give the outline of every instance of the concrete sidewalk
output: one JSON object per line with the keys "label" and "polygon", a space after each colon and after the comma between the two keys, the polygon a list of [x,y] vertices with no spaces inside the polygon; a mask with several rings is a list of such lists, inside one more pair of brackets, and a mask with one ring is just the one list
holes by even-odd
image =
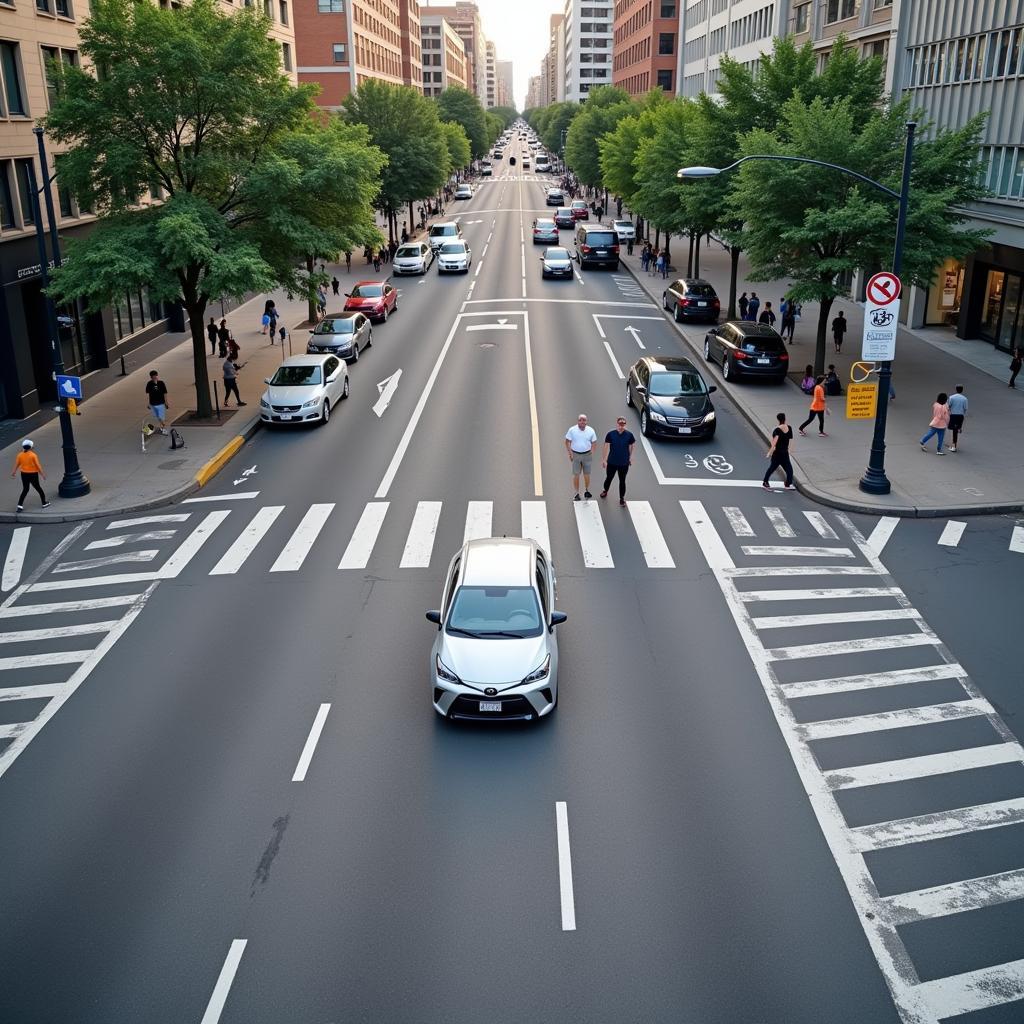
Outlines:
{"label": "concrete sidewalk", "polygon": [[[867,495],[857,487],[868,459],[875,420],[848,420],[845,415],[845,395],[828,399],[827,438],[819,437],[813,424],[805,438],[796,436],[792,451],[798,489],[818,501],[842,509],[895,515],[924,516],[1013,512],[1024,509],[1024,448],[1011,440],[1024,417],[1024,391],[1007,388],[1009,356],[980,341],[962,341],[939,329],[899,331],[892,378],[897,397],[889,404],[885,465],[893,490],[886,496]],[[691,354],[768,442],[777,412],[785,412],[794,429],[806,418],[810,400],[792,379],[780,387],[757,381],[724,384],[719,368],[710,368],[703,359],[704,324],[675,325],[691,347]],[[933,402],[940,391],[951,393],[962,383],[971,406],[957,452],[937,458],[933,439],[929,453],[920,451],[919,441],[927,429]],[[841,354],[835,353],[830,333],[825,364],[834,363],[846,389],[852,363],[859,360],[864,307],[851,301],[836,300],[830,319],[842,309],[850,325]],[[799,373],[814,357],[818,304],[805,302],[790,351],[792,371]],[[729,291],[730,256],[718,243],[701,249],[701,276],[711,281],[722,301],[724,321]],[[622,262],[660,307],[666,280],[641,270],[639,244],[631,257],[622,252]],[[787,282],[768,284],[747,281],[748,264],[741,256],[737,294],[754,291],[777,310]],[[675,238],[675,278],[685,271],[684,242]]]}

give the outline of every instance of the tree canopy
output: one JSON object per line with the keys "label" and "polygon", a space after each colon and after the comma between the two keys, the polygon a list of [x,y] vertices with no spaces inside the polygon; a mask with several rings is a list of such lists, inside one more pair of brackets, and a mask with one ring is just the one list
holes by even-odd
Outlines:
{"label": "tree canopy", "polygon": [[446,121],[440,123],[448,150],[449,164],[449,169],[454,170],[466,167],[471,163],[471,153],[470,144],[465,132],[461,125],[455,122]]}
{"label": "tree canopy", "polygon": [[600,139],[607,133],[613,130],[622,119],[634,113],[636,108],[628,93],[616,86],[601,86],[591,90],[586,103],[571,122],[566,139],[565,160],[582,183],[595,187],[603,185],[599,145]]}
{"label": "tree canopy", "polygon": [[434,101],[441,120],[458,122],[463,128],[470,142],[471,154],[474,159],[478,159],[485,155],[489,147],[487,122],[484,110],[476,96],[460,86],[449,86]]}

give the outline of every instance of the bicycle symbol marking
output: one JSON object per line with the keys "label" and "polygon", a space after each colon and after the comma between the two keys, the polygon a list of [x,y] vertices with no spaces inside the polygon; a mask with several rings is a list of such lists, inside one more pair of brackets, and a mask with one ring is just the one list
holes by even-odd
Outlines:
{"label": "bicycle symbol marking", "polygon": [[708,456],[703,459],[703,463],[706,469],[717,475],[727,475],[733,473],[733,466],[720,455],[716,454]]}

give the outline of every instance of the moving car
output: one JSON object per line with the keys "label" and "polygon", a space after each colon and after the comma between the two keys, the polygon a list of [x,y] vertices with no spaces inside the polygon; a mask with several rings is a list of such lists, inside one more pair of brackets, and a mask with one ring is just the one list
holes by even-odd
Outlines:
{"label": "moving car", "polygon": [[451,241],[447,241],[440,247],[437,260],[439,273],[448,272],[468,272],[471,262],[472,254],[467,242],[461,239]]}
{"label": "moving car", "polygon": [[542,278],[557,277],[573,278],[573,266],[574,256],[564,247],[556,246],[547,248],[541,257],[542,267]]}
{"label": "moving car", "polygon": [[333,405],[349,396],[349,378],[346,366],[337,356],[330,354],[307,354],[289,357],[281,363],[272,377],[264,379],[268,387],[259,401],[261,421],[276,424],[289,424],[316,421],[327,424]]}
{"label": "moving car", "polygon": [[492,167],[490,164],[485,164],[481,169],[481,176],[493,176]]}
{"label": "moving car", "polygon": [[465,200],[473,198],[473,192],[472,187],[468,184],[464,183],[457,186],[454,193],[454,200]]}
{"label": "moving car", "polygon": [[704,356],[707,361],[720,363],[726,381],[731,382],[743,376],[754,376],[767,377],[780,384],[785,380],[789,367],[789,354],[780,335],[768,325],[743,321],[729,321],[708,331],[704,344]]}
{"label": "moving car", "polygon": [[572,209],[574,217],[578,220],[589,220],[589,207],[585,200],[580,199],[572,201],[570,208]]}
{"label": "moving car", "polygon": [[544,218],[535,220],[533,226],[533,243],[558,243],[559,239],[558,227],[553,219]]}
{"label": "moving car", "polygon": [[310,339],[307,345],[307,353],[327,353],[341,357],[347,362],[354,363],[358,361],[360,351],[372,345],[372,329],[369,319],[361,313],[350,312],[324,317],[310,333]]}
{"label": "moving car", "polygon": [[687,278],[674,281],[666,289],[663,294],[663,305],[666,310],[672,311],[674,318],[677,322],[688,320],[706,320],[717,324],[720,312],[720,302],[712,285],[704,279]]}
{"label": "moving car", "polygon": [[522,165],[524,169],[530,168],[531,164],[530,158],[528,156],[524,156],[522,161]]}
{"label": "moving car", "polygon": [[561,207],[555,211],[554,219],[556,224],[559,228],[571,228],[575,226],[577,220],[572,209],[568,207]]}
{"label": "moving car", "polygon": [[535,720],[551,713],[557,705],[558,647],[554,628],[567,620],[565,614],[553,608],[557,584],[548,554],[530,538],[487,538],[468,541],[451,561],[446,575],[440,608],[426,613],[427,619],[439,628],[431,650],[430,670],[434,710],[449,719],[502,720]]}
{"label": "moving car", "polygon": [[429,228],[428,243],[435,254],[443,242],[456,240],[462,237],[460,228],[458,223],[454,221],[436,223]]}
{"label": "moving car", "polygon": [[635,239],[635,228],[631,220],[625,219],[615,219],[612,223],[613,228],[619,236],[620,240],[625,241],[631,239]]}
{"label": "moving car", "polygon": [[546,197],[546,206],[562,207],[564,203],[564,194],[561,189],[553,188],[547,190]]}
{"label": "moving car", "polygon": [[550,163],[547,158],[538,156],[536,163],[536,169],[538,173],[545,173],[550,171]]}
{"label": "moving car", "polygon": [[398,292],[394,287],[386,282],[374,281],[359,281],[346,296],[344,312],[361,312],[371,318],[386,322],[389,314],[398,310]]}
{"label": "moving car", "polygon": [[414,274],[425,274],[434,258],[434,252],[426,242],[409,242],[401,245],[396,251],[392,264],[392,271],[395,275]]}
{"label": "moving car", "polygon": [[619,238],[615,231],[602,225],[578,224],[576,230],[576,255],[582,269],[592,264],[609,266],[615,269],[619,267]]}
{"label": "moving car", "polygon": [[647,356],[634,363],[627,376],[626,391],[626,405],[639,410],[641,431],[647,437],[659,436],[663,437],[710,438],[715,434],[716,416],[709,395],[716,390],[715,386],[708,387],[694,364],[684,357]]}

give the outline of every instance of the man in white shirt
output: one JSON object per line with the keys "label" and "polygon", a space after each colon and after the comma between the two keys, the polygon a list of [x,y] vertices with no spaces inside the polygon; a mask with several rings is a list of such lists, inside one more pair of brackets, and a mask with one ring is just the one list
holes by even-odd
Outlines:
{"label": "man in white shirt", "polygon": [[587,500],[593,497],[589,490],[593,451],[597,442],[596,432],[588,425],[587,415],[579,414],[576,425],[569,428],[565,436],[565,444],[572,470],[573,478],[574,501],[580,501],[579,480],[581,473],[584,479],[584,496]]}

